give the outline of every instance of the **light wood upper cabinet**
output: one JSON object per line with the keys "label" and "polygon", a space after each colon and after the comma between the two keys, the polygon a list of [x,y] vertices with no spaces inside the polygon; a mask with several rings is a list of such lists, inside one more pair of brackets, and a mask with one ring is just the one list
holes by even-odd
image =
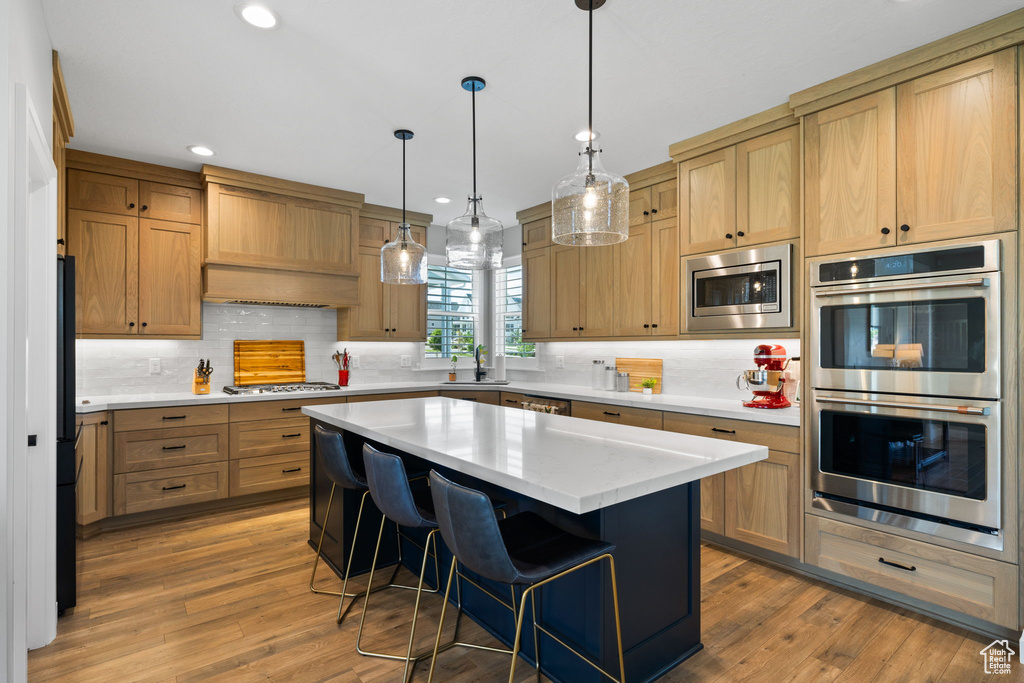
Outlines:
{"label": "light wood upper cabinet", "polygon": [[647,223],[631,227],[628,240],[614,246],[615,253],[614,268],[607,268],[605,278],[614,282],[614,327],[611,333],[615,336],[642,336],[651,334],[652,314],[651,225]]}
{"label": "light wood upper cabinet", "polygon": [[68,250],[76,258],[76,333],[86,335],[123,335],[134,334],[138,325],[138,221],[136,217],[78,210],[68,211]]}
{"label": "light wood upper cabinet", "polygon": [[[347,309],[339,310],[339,340],[376,339],[386,339],[389,328],[387,313],[389,301],[386,296],[384,286],[380,279],[380,249],[373,247],[359,247],[358,259],[361,274],[359,279],[358,290],[360,305]],[[343,319],[348,324],[343,327]]]}
{"label": "light wood upper cabinet", "polygon": [[1016,229],[1016,124],[1017,112],[1015,51],[1010,48],[900,85],[897,89],[897,222],[900,228],[898,239],[901,244],[953,238]]}
{"label": "light wood upper cabinet", "polygon": [[551,234],[552,226],[550,217],[524,223],[522,226],[523,236],[523,251],[530,251],[541,248],[544,248],[552,245]]}
{"label": "light wood upper cabinet", "polygon": [[651,336],[675,336],[679,331],[680,266],[678,224],[674,217],[653,222],[650,228],[651,232],[650,272],[651,276]]}
{"label": "light wood upper cabinet", "polygon": [[649,187],[639,189],[630,191],[629,208],[629,226],[631,227],[650,222],[651,218],[652,198],[652,189]]}
{"label": "light wood upper cabinet", "polygon": [[69,209],[75,209],[130,216],[138,216],[139,190],[139,183],[137,179],[72,169],[68,171],[67,203]]}
{"label": "light wood upper cabinet", "polygon": [[214,263],[328,274],[357,272],[356,253],[359,235],[356,209],[298,197],[211,183],[208,187],[208,230],[207,261]]}
{"label": "light wood upper cabinet", "polygon": [[795,126],[739,143],[736,147],[737,198],[736,223],[736,246],[754,245],[800,237],[800,127]]}
{"label": "light wood upper cabinet", "polygon": [[616,322],[614,297],[622,288],[623,283],[619,280],[614,269],[615,255],[619,245],[614,246],[572,247],[580,251],[583,263],[582,272],[583,278],[581,322],[579,331],[581,337],[607,337],[613,335]]}
{"label": "light wood upper cabinet", "polygon": [[138,197],[140,217],[150,219],[188,223],[198,225],[202,223],[202,196],[200,190],[191,188],[144,181],[140,181]]}
{"label": "light wood upper cabinet", "polygon": [[677,217],[678,211],[678,185],[677,180],[673,179],[656,184],[650,188],[651,196],[651,220],[655,221],[668,219]]}
{"label": "light wood upper cabinet", "polygon": [[200,225],[159,220],[143,219],[139,222],[138,259],[139,292],[138,299],[139,335],[192,335],[201,332],[201,234]]}
{"label": "light wood upper cabinet", "polygon": [[544,248],[523,253],[523,338],[528,341],[548,339],[551,335],[551,271],[550,266],[551,248]]}
{"label": "light wood upper cabinet", "polygon": [[679,219],[681,239],[680,248],[683,254],[722,250],[735,246],[736,220],[736,147],[729,147],[706,155],[682,162],[679,167]]}
{"label": "light wood upper cabinet", "polygon": [[805,214],[806,236],[805,253],[810,255],[846,252],[895,245],[897,228],[895,181],[896,163],[895,90],[887,89],[808,116],[805,120],[805,175],[806,203]]}
{"label": "light wood upper cabinet", "polygon": [[581,283],[582,267],[581,248],[569,246],[553,246],[551,250],[551,289],[550,293],[551,329],[551,337],[580,337],[579,329],[582,325],[581,306]]}

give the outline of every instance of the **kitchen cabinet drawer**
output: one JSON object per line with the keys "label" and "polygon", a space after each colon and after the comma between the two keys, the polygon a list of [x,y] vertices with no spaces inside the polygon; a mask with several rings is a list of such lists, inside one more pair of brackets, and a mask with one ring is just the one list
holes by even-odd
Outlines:
{"label": "kitchen cabinet drawer", "polygon": [[792,453],[799,453],[799,428],[773,424],[667,412],[664,418],[664,430],[766,446],[770,449]]}
{"label": "kitchen cabinet drawer", "polygon": [[653,429],[662,429],[663,423],[663,414],[658,411],[575,401],[572,405],[572,416],[575,417]]}
{"label": "kitchen cabinet drawer", "polygon": [[165,429],[118,432],[115,442],[114,470],[116,474],[214,462],[226,460],[228,452],[228,426],[224,424]]}
{"label": "kitchen cabinet drawer", "polygon": [[381,400],[393,400],[432,397],[438,396],[440,392],[434,391],[425,391],[421,392],[411,392],[354,396],[349,397],[349,402],[361,402]]}
{"label": "kitchen cabinet drawer", "polygon": [[323,398],[315,398],[255,401],[234,404],[230,405],[230,419],[231,423],[294,417],[302,417],[301,406],[341,403],[347,402],[345,397],[325,397]]}
{"label": "kitchen cabinet drawer", "polygon": [[190,426],[220,424],[228,422],[228,407],[225,403],[216,405],[190,406],[139,409],[116,411],[114,415],[114,432],[140,430],[146,430]]}
{"label": "kitchen cabinet drawer", "polygon": [[499,405],[506,407],[521,408],[523,401],[527,400],[527,396],[525,394],[510,392],[506,392],[502,391],[500,395]]}
{"label": "kitchen cabinet drawer", "polygon": [[308,456],[310,437],[310,418],[302,417],[243,423],[231,423],[230,428],[231,440],[230,455],[231,460],[285,453],[305,452]]}
{"label": "kitchen cabinet drawer", "polygon": [[114,475],[114,513],[118,515],[128,514],[224,498],[228,496],[228,462],[214,463]]}
{"label": "kitchen cabinet drawer", "polygon": [[808,564],[899,593],[912,600],[922,600],[1013,629],[1018,627],[1017,611],[1018,599],[1017,566],[944,548],[882,532],[806,514],[806,551],[805,560]]}
{"label": "kitchen cabinet drawer", "polygon": [[440,391],[441,396],[458,399],[472,401],[492,405],[501,405],[499,392],[489,391]]}
{"label": "kitchen cabinet drawer", "polygon": [[248,458],[230,461],[230,495],[234,496],[309,485],[309,457],[308,452]]}

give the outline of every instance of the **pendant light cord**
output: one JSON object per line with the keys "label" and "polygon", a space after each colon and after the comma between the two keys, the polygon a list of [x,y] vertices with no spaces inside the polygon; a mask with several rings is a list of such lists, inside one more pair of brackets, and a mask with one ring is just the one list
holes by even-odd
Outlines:
{"label": "pendant light cord", "polygon": [[472,108],[472,144],[473,166],[473,181],[474,213],[476,213],[477,180],[476,135],[475,96],[477,88],[475,82],[471,88]]}
{"label": "pendant light cord", "polygon": [[407,140],[403,137],[402,142],[402,165],[403,187],[403,197],[402,220],[402,225],[406,224],[406,144]]}
{"label": "pendant light cord", "polygon": [[590,0],[588,13],[589,23],[589,48],[588,71],[588,134],[589,138],[588,143],[588,179],[592,179],[593,175],[594,136],[593,127],[593,7],[594,1]]}

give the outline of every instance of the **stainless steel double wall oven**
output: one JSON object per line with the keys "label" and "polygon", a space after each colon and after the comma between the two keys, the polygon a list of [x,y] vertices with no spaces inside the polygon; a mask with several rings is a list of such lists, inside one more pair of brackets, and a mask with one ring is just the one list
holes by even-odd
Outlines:
{"label": "stainless steel double wall oven", "polygon": [[980,241],[959,241],[940,246],[892,249],[881,253],[841,259],[827,258],[810,260],[812,364],[810,368],[813,464],[811,478],[816,507],[995,549],[1002,549],[1002,377],[1002,245],[999,239]]}

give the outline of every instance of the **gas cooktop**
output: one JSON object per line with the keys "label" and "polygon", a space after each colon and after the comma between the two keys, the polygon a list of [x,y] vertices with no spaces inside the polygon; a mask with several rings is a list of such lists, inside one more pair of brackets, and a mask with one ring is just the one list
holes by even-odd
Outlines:
{"label": "gas cooktop", "polygon": [[323,382],[302,382],[300,383],[273,384],[238,386],[231,385],[223,388],[224,393],[232,395],[248,395],[268,393],[284,393],[308,391],[324,391],[337,390],[341,389],[340,385]]}

